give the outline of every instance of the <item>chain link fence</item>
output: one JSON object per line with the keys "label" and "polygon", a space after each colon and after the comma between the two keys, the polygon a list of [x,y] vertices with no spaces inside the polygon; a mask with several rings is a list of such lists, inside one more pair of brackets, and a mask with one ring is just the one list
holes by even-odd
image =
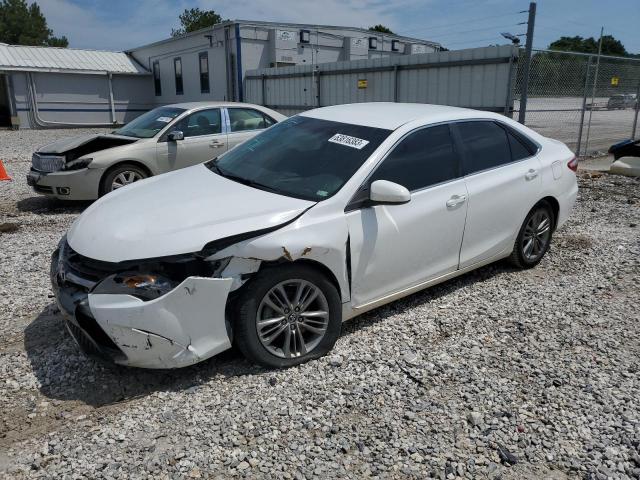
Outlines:
{"label": "chain link fence", "polygon": [[515,72],[513,118],[518,119],[521,97],[526,94],[527,98],[525,124],[544,135],[563,141],[579,155],[598,155],[606,152],[611,145],[625,139],[638,137],[638,120],[640,92],[640,59],[604,56],[544,50],[536,50],[532,53],[528,91],[523,91],[524,80],[522,69],[524,52],[520,52],[520,61]]}

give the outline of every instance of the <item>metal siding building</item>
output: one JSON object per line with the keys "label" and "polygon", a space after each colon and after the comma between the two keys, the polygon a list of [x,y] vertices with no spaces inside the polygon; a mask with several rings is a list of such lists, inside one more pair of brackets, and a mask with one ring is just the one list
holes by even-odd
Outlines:
{"label": "metal siding building", "polygon": [[[299,65],[315,65],[330,62],[382,58],[440,51],[440,44],[417,39],[370,31],[365,29],[334,26],[250,21],[239,20],[225,22],[175,38],[171,38],[127,51],[129,55],[151,72],[156,72],[156,81],[159,87],[155,99],[159,105],[184,101],[221,100],[233,100],[240,101],[244,99],[244,79],[248,70]],[[206,81],[201,76],[200,65],[205,57],[209,88],[200,88]],[[176,81],[176,61],[182,69],[182,81]]]}
{"label": "metal siding building", "polygon": [[19,46],[0,44],[0,126],[10,126],[24,128],[35,128],[77,126],[106,126],[125,123],[153,106],[153,96],[150,73],[125,53],[48,47]]}

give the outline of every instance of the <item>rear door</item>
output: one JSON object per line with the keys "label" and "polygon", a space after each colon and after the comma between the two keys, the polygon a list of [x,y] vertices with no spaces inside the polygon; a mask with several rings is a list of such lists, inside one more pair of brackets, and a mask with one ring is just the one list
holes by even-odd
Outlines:
{"label": "rear door", "polygon": [[229,128],[228,139],[228,148],[230,149],[254,136],[264,129],[269,127],[277,122],[273,118],[258,110],[252,108],[240,107],[230,107],[226,109],[227,111]]}
{"label": "rear door", "polygon": [[465,179],[469,197],[466,225],[460,253],[460,269],[511,251],[517,234],[527,213],[540,198],[541,190],[540,163],[535,145],[507,126],[490,120],[455,122],[453,127],[462,150]]}
{"label": "rear door", "polygon": [[157,145],[157,152],[159,164],[168,166],[168,170],[175,170],[207,161],[227,151],[227,137],[223,127],[221,108],[213,108],[194,112],[178,122],[169,131],[182,131],[185,139],[176,141],[167,141],[167,133],[160,139]]}
{"label": "rear door", "polygon": [[459,157],[455,149],[449,126],[445,124],[424,128],[411,133],[399,142],[371,175],[364,187],[364,198],[368,198],[368,185],[377,180],[388,180],[404,186],[412,193],[410,202],[399,205],[381,205],[367,206],[366,200],[361,207],[353,202],[348,206],[346,215],[350,232],[351,259],[353,284],[352,291],[352,301],[355,306],[359,306],[433,278],[452,272],[457,269],[466,216],[466,188],[460,172]]}

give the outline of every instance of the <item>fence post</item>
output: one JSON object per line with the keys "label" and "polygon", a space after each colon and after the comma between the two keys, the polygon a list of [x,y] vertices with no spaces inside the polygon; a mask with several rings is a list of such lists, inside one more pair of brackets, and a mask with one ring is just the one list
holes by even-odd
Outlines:
{"label": "fence post", "polygon": [[640,110],[640,81],[639,81],[636,93],[636,98],[635,113],[632,130],[631,136],[632,137],[630,138],[635,140],[636,136],[636,131],[638,119],[638,117]]}
{"label": "fence post", "polygon": [[585,156],[588,152],[588,148],[590,135],[590,131],[592,120],[592,116],[594,108],[595,101],[600,63],[602,52],[602,47],[604,26],[601,30],[598,50],[598,54],[596,64],[594,76],[591,105],[589,116],[585,145]]}
{"label": "fence post", "polygon": [[504,115],[512,117],[510,114],[510,107],[512,99],[512,95],[514,66],[515,64],[514,59],[514,55],[511,55],[509,59],[509,71],[507,83],[507,91],[504,110]]}
{"label": "fence post", "polygon": [[524,125],[527,105],[529,79],[533,37],[536,12],[536,3],[531,1],[529,8],[525,49],[525,55],[523,73],[523,91],[521,95],[519,110],[518,122]]}
{"label": "fence post", "polygon": [[581,143],[582,139],[583,128],[588,92],[588,86],[590,69],[592,61],[592,56],[589,56],[588,59],[585,77],[584,89],[580,121],[578,135],[576,152],[576,156],[580,156]]}
{"label": "fence post", "polygon": [[261,76],[261,93],[262,105],[265,106],[266,106],[265,92],[265,76],[264,72]]}

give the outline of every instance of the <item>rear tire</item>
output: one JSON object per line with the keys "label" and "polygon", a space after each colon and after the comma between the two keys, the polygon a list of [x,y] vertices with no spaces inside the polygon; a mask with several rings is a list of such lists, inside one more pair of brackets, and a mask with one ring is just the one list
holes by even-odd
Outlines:
{"label": "rear tire", "polygon": [[533,207],[526,217],[521,227],[515,242],[509,261],[515,266],[522,269],[534,268],[542,259],[550,247],[555,221],[555,216],[552,207],[545,201],[541,201]]}
{"label": "rear tire", "polygon": [[127,185],[146,178],[149,176],[148,172],[139,166],[131,163],[121,163],[112,168],[105,173],[101,181],[99,192],[99,196],[103,196],[112,191]]}
{"label": "rear tire", "polygon": [[340,334],[342,322],[342,309],[340,297],[336,288],[323,274],[308,265],[292,264],[261,270],[250,282],[245,285],[237,301],[237,317],[234,323],[234,342],[249,361],[266,367],[279,368],[294,366],[322,356],[332,349]]}

